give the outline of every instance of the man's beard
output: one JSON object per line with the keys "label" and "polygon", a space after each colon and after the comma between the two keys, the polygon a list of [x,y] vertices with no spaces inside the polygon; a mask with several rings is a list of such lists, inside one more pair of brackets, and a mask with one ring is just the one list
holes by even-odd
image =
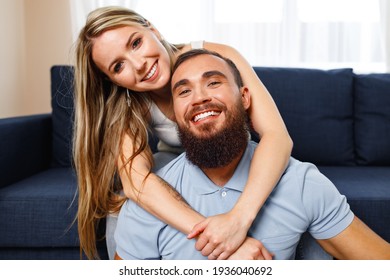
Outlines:
{"label": "man's beard", "polygon": [[248,142],[248,118],[245,110],[242,105],[233,109],[228,114],[225,110],[226,120],[225,126],[215,133],[213,124],[206,124],[202,125],[202,136],[197,136],[192,133],[185,127],[179,127],[179,136],[181,140],[181,143],[185,150],[187,159],[200,168],[212,168],[223,167],[227,165],[244,151]]}

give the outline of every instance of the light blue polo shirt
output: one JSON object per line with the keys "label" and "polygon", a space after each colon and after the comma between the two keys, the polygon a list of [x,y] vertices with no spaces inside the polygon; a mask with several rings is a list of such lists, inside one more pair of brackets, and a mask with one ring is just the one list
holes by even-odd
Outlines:
{"label": "light blue polo shirt", "polygon": [[[310,163],[303,163],[291,157],[287,168],[280,181],[271,194],[262,208],[249,231],[248,235],[261,241],[268,250],[275,255],[274,259],[294,259],[296,247],[302,233],[308,230],[315,239],[327,239],[335,236],[346,228],[352,221],[354,216],[350,209],[345,197],[339,193],[335,186]],[[162,222],[141,208],[131,200],[127,200],[120,212],[115,237],[118,255],[124,259],[177,259],[181,260],[198,259],[206,259],[194,247],[196,241],[187,239],[184,234]],[[246,183],[253,154],[257,144],[250,141],[233,176],[224,187],[216,186],[200,169],[189,162],[184,153],[156,173],[174,187],[194,209],[205,216],[209,216],[227,212],[233,207],[240,195]]]}

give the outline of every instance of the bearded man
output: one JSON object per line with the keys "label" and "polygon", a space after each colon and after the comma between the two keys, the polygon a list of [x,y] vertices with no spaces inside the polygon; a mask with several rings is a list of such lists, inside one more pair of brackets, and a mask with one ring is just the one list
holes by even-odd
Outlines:
{"label": "bearded man", "polygon": [[[243,85],[239,72],[233,63],[217,54],[205,50],[197,49],[180,55],[175,65],[171,83],[175,114],[178,125],[180,138],[185,152],[156,173],[175,188],[189,205],[204,216],[210,216],[228,212],[235,204],[243,190],[248,176],[251,160],[257,144],[249,140],[248,121],[246,111],[250,105],[250,90]],[[370,229],[352,213],[346,199],[336,188],[313,164],[300,162],[292,157],[284,174],[255,219],[248,233],[248,238],[232,257],[238,259],[258,259],[263,257],[264,247],[273,255],[274,259],[294,259],[297,246],[303,233],[309,232],[326,251],[337,259],[390,259],[390,245]],[[115,236],[117,247],[117,258],[128,259],[206,259],[195,247],[195,240],[188,240],[184,234],[162,222],[129,200],[121,207]]]}

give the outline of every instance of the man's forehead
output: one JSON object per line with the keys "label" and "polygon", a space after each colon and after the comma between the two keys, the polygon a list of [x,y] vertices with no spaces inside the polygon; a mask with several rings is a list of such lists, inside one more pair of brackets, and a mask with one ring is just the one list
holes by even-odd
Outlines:
{"label": "man's forehead", "polygon": [[205,75],[205,73],[219,73],[226,77],[230,71],[229,72],[229,67],[227,63],[222,59],[213,55],[206,54],[202,54],[191,58],[187,60],[180,65],[178,67],[172,77],[172,82],[176,81],[180,79],[187,79],[193,76],[201,77]]}

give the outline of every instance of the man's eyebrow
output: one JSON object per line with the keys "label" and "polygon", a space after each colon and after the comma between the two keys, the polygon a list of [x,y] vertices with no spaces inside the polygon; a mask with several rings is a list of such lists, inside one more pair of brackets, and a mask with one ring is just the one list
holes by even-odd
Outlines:
{"label": "man's eyebrow", "polygon": [[[134,37],[138,32],[135,32],[131,34],[128,39],[125,45],[126,49],[128,48],[132,41]],[[118,59],[116,58],[109,64],[108,68],[109,72],[110,70],[112,66],[112,65],[116,63]]]}
{"label": "man's eyebrow", "polygon": [[216,70],[211,70],[213,71],[208,71],[204,73],[203,73],[202,77],[204,78],[208,78],[214,76],[219,76],[225,78],[227,78],[227,76],[221,72]]}
{"label": "man's eyebrow", "polygon": [[187,79],[183,79],[181,80],[180,80],[174,84],[174,86],[172,88],[172,92],[173,92],[179,87],[183,85],[185,85],[189,83],[189,80]]}

